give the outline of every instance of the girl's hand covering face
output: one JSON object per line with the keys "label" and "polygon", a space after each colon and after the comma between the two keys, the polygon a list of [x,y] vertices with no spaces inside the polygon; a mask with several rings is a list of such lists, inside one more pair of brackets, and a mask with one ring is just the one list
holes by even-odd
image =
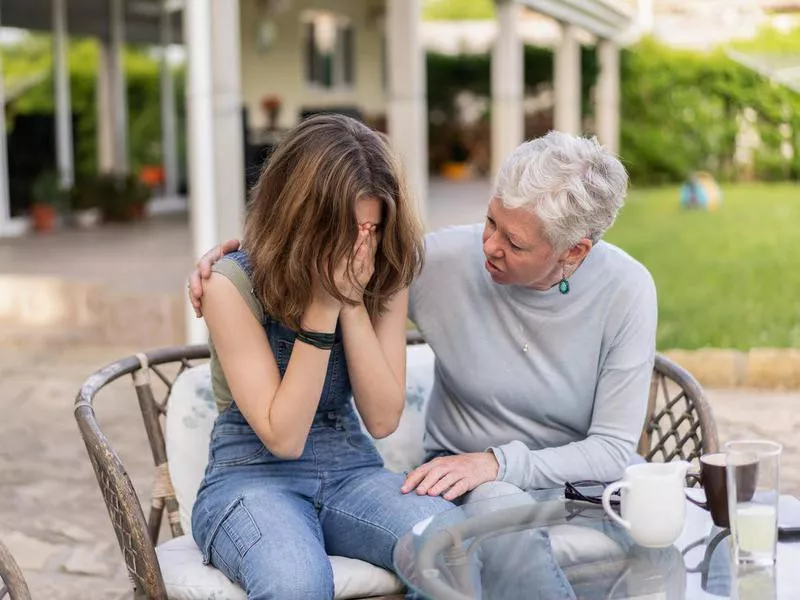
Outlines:
{"label": "girl's hand covering face", "polygon": [[[367,222],[360,225],[357,239],[354,245],[352,261],[345,257],[336,268],[333,279],[336,287],[343,296],[357,303],[362,301],[364,291],[374,273],[378,240],[377,225]],[[338,302],[326,292],[320,282],[318,277],[314,277],[314,289],[313,294],[314,300],[326,304]]]}
{"label": "girl's hand covering face", "polygon": [[375,267],[375,257],[378,245],[377,226],[367,221],[359,226],[359,233],[354,248],[353,262],[349,265],[346,259],[342,261],[337,269],[334,279],[339,290],[344,296],[355,302],[362,302],[363,293],[374,273]]}
{"label": "girl's hand covering face", "polygon": [[353,269],[357,280],[362,289],[366,287],[374,274],[375,266],[375,259],[378,243],[377,226],[368,222],[362,226],[360,234],[360,244],[357,244]]}

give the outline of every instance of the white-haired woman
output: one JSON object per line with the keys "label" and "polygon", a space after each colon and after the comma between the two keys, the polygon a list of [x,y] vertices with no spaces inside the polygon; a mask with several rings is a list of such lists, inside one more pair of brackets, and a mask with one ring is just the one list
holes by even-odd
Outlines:
{"label": "white-haired woman", "polygon": [[[434,385],[427,411],[425,445],[431,459],[408,475],[402,491],[456,499],[486,483],[477,497],[521,489],[562,488],[566,481],[617,479],[635,456],[635,447],[643,425],[655,349],[657,305],[654,281],[644,266],[601,238],[613,223],[626,195],[628,179],[620,160],[594,140],[551,131],[547,136],[521,144],[506,160],[499,172],[484,224],[447,229],[426,235],[426,265],[411,287],[409,315],[436,354]],[[191,277],[193,304],[199,311],[200,280],[223,253],[237,248],[239,242],[228,242],[206,254]]]}

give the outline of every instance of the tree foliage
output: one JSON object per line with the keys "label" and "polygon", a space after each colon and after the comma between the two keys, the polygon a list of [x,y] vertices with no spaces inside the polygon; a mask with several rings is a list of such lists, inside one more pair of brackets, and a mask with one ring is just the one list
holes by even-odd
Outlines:
{"label": "tree foliage", "polygon": [[[621,153],[634,181],[649,183],[679,181],[692,171],[701,169],[710,171],[723,180],[736,180],[744,175],[766,180],[800,177],[800,96],[786,87],[775,84],[752,70],[732,60],[721,50],[703,53],[669,48],[650,40],[646,40],[622,53],[621,104],[622,108]],[[760,143],[753,151],[752,169],[748,174],[736,164],[737,139],[746,128],[757,134]],[[786,158],[782,152],[788,147],[793,148],[793,157]],[[750,117],[749,125],[742,125]]]}
{"label": "tree foliage", "polygon": [[423,5],[423,19],[428,20],[482,20],[493,19],[495,15],[495,9],[493,0],[426,0]]}
{"label": "tree foliage", "polygon": [[[800,178],[800,95],[772,81],[729,58],[722,49],[706,52],[673,49],[647,39],[621,53],[621,154],[635,182],[654,184],[681,181],[694,170],[708,170],[721,180],[754,179],[768,180]],[[432,123],[431,130],[432,144],[438,135],[452,135],[453,127],[440,127],[443,120],[455,122],[456,96],[465,90],[479,98],[490,98],[490,57],[486,55],[466,55],[454,56],[428,54],[428,100]],[[553,80],[552,50],[526,46],[524,65],[525,94],[530,95]],[[593,48],[582,48],[582,104],[587,123],[591,123],[594,110],[592,90],[599,71]],[[748,129],[756,137],[747,168],[736,163],[737,143]]]}
{"label": "tree foliage", "polygon": [[[800,96],[727,57],[723,49],[703,53],[666,47],[648,38],[621,53],[621,155],[636,183],[659,183],[680,181],[693,170],[706,169],[723,181],[749,177],[767,180],[800,178]],[[158,61],[144,48],[127,47],[124,58],[128,92],[130,161],[132,169],[161,161]],[[2,48],[5,85],[8,94],[7,123],[13,129],[15,114],[53,113],[52,47],[49,37],[32,35],[21,43]],[[447,56],[429,53],[427,60],[428,91],[432,144],[440,131],[452,136],[457,95],[464,90],[487,101],[490,96],[490,55]],[[97,133],[96,89],[99,51],[94,40],[72,40],[69,51],[72,109],[75,116],[76,168],[78,176],[96,173]],[[553,80],[553,57],[550,48],[525,47],[524,74],[526,96],[534,93]],[[750,52],[791,53],[800,50],[800,34],[765,30],[754,40],[735,45],[737,49]],[[592,90],[599,72],[593,48],[582,49],[582,104],[588,124],[592,122]],[[758,138],[747,170],[736,162],[737,144],[746,128]],[[459,14],[481,14],[483,0],[466,3],[443,0],[433,0],[425,6],[429,15],[448,6],[463,9]],[[183,114],[183,76],[179,71],[176,83],[179,123],[179,154],[184,155]]]}
{"label": "tree foliage", "polygon": [[[129,119],[128,128],[128,141],[131,168],[136,171],[141,165],[159,163],[161,158],[160,86],[158,62],[146,49],[128,46],[123,57],[126,78]],[[11,99],[7,108],[8,127],[13,128],[15,115],[37,113],[53,114],[54,108],[52,48],[49,37],[35,35],[18,44],[2,49],[3,71],[7,89],[12,91],[18,86],[24,88],[24,92]],[[97,106],[96,102],[99,50],[96,40],[72,40],[69,47],[69,64],[72,112],[75,116],[75,167],[78,177],[92,175],[97,169]],[[176,99],[179,116],[183,114],[183,73],[176,72]],[[179,151],[183,152],[182,141]]]}

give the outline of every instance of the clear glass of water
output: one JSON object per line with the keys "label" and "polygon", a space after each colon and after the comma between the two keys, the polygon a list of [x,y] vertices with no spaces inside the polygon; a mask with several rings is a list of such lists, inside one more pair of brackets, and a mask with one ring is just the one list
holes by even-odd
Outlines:
{"label": "clear glass of water", "polygon": [[770,565],[775,563],[777,538],[777,510],[779,495],[780,458],[783,447],[774,441],[733,441],[725,444],[728,505],[735,560],[738,564]]}

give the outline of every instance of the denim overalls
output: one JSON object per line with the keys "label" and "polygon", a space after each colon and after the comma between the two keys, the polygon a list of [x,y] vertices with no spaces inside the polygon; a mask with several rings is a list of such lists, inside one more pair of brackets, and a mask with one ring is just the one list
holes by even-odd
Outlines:
{"label": "denim overalls", "polygon": [[[392,552],[397,539],[419,521],[453,506],[442,498],[400,493],[404,475],[387,471],[370,438],[363,433],[351,400],[351,389],[341,334],[337,327],[337,340],[331,353],[320,401],[301,458],[287,461],[271,454],[254,432],[234,403],[219,415],[212,430],[208,465],[192,512],[192,532],[206,563],[211,563],[246,590],[250,599],[332,599],[335,587],[327,554],[361,559],[392,570]],[[294,344],[295,332],[267,316],[262,324],[281,374],[285,373]],[[251,271],[247,256],[242,251],[227,255],[223,260],[235,260],[249,276]]]}

